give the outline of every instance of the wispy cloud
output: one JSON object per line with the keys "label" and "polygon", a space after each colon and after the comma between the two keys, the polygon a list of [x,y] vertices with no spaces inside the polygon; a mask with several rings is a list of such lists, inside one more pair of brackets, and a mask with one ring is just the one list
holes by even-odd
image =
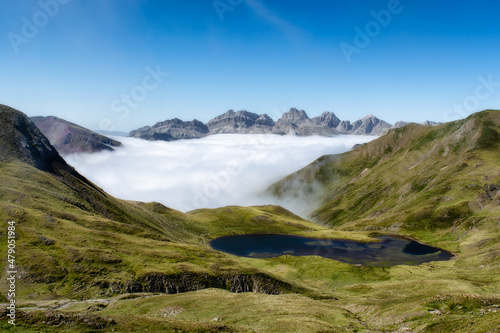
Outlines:
{"label": "wispy cloud", "polygon": [[262,192],[275,182],[307,165],[322,155],[343,152],[351,149],[354,144],[367,142],[375,138],[363,136],[313,137],[279,136],[274,135],[215,135],[203,139],[168,142],[159,141],[153,142],[132,138],[118,138],[125,146],[113,152],[71,155],[64,157],[82,174],[114,196],[125,199],[144,201],[157,201],[177,210],[186,211],[199,208],[212,208],[231,205],[246,206],[264,204],[280,204],[299,214],[303,213],[303,208],[295,202],[281,202],[261,196]]}
{"label": "wispy cloud", "polygon": [[287,38],[292,39],[299,39],[305,34],[300,28],[295,26],[270,10],[270,9],[259,0],[245,0],[248,5],[254,12],[254,13],[265,21],[279,29]]}

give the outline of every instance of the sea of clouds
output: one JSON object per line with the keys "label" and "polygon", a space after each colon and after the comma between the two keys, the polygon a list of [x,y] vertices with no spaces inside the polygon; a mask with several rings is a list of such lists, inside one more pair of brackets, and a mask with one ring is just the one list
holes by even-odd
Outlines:
{"label": "sea of clouds", "polygon": [[296,136],[223,134],[198,139],[167,142],[161,141],[148,141],[135,138],[115,137],[125,145],[112,152],[108,151],[90,154],[74,154],[65,156],[65,159],[86,177],[112,195],[119,198],[146,202],[155,201],[184,212],[200,208],[213,208],[232,205],[244,206],[270,204],[279,204],[299,215],[306,216],[308,208],[298,200],[291,200],[282,201],[263,194],[268,187],[286,176],[304,167],[322,155],[342,153],[351,149],[354,145],[369,142],[377,137],[371,136],[300,137]]}

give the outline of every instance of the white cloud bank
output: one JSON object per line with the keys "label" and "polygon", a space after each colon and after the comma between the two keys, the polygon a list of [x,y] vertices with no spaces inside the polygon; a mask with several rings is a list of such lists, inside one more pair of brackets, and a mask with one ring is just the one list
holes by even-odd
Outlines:
{"label": "white cloud bank", "polygon": [[125,146],[112,152],[103,152],[91,154],[76,154],[65,156],[66,160],[82,174],[109,193],[119,198],[146,202],[157,201],[167,206],[184,212],[200,208],[213,208],[231,205],[243,206],[269,204],[280,204],[298,214],[304,215],[304,210],[297,203],[283,202],[261,195],[271,184],[302,168],[321,156],[327,154],[341,153],[350,150],[354,145],[374,140],[374,136],[298,137],[294,136],[225,134],[210,136],[202,139],[184,140],[170,142],[158,141],[152,142],[134,138],[118,138]]}

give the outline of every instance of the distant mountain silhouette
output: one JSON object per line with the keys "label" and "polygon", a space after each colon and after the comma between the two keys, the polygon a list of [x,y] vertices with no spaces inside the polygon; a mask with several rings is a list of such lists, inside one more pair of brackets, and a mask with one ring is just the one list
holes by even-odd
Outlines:
{"label": "distant mountain silhouette", "polygon": [[153,126],[146,126],[130,132],[128,136],[151,140],[162,140],[169,141],[183,139],[199,138],[215,134],[277,134],[281,135],[292,134],[303,136],[319,135],[324,136],[332,136],[340,134],[355,135],[380,135],[394,126],[372,115],[363,118],[353,123],[340,120],[333,112],[324,112],[318,117],[309,118],[305,111],[292,108],[276,122],[266,114],[259,115],[245,110],[237,111],[230,110],[223,114],[212,119],[206,124],[196,120],[186,122],[178,119],[168,120],[158,123]]}
{"label": "distant mountain silhouette", "polygon": [[73,123],[57,117],[50,116],[46,117],[38,116],[30,118],[40,130],[49,140],[52,145],[56,148],[59,153],[64,154],[79,153],[83,152],[88,153],[106,150],[112,151],[114,147],[118,147],[122,145],[121,142],[114,140]]}

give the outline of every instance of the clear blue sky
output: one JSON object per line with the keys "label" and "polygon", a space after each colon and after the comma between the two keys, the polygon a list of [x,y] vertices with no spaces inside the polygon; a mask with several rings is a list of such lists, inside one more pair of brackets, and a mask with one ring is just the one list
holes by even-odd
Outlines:
{"label": "clear blue sky", "polygon": [[[196,118],[204,122],[230,109],[267,113],[275,119],[291,107],[303,108],[312,117],[328,110],[343,119],[354,121],[368,114],[373,114],[392,123],[398,120],[415,121],[445,121],[461,118],[471,112],[487,108],[500,109],[500,4],[496,1],[459,1],[401,0],[398,6],[394,0],[311,1],[285,0],[135,0],[4,0],[0,5],[0,102],[17,108],[31,115],[55,115],[94,129],[113,126],[117,130],[129,130],[175,117],[187,120]],[[156,82],[147,70],[163,72]],[[391,14],[382,17],[378,24],[372,12]],[[126,105],[122,95],[134,94]],[[359,30],[370,36],[355,38]],[[349,51],[357,50],[345,58],[346,46]]]}

